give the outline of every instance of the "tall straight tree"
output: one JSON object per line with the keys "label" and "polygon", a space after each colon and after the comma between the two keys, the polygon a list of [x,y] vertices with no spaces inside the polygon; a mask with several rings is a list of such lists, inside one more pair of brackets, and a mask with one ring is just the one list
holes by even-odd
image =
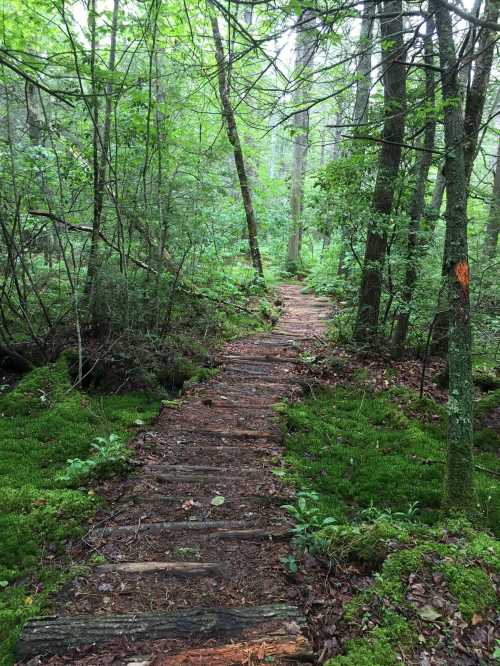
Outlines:
{"label": "tall straight tree", "polygon": [[[373,8],[369,2],[365,2],[363,6],[359,41],[358,46],[359,55],[356,68],[356,92],[352,117],[353,130],[355,135],[359,132],[361,126],[365,123],[368,116],[369,102],[370,98],[373,43],[372,37],[374,21],[373,16]],[[338,264],[337,274],[340,276],[346,274],[346,257],[348,246],[348,242],[349,230],[346,225],[342,225],[341,230],[341,245]]]}
{"label": "tall straight tree", "polygon": [[500,229],[500,135],[499,133],[496,161],[494,167],[494,175],[492,197],[486,229],[483,251],[483,256],[488,260],[494,259],[496,255],[498,240]]}
{"label": "tall straight tree", "polygon": [[[303,194],[309,140],[309,110],[300,110],[293,116],[293,149],[290,197],[290,203],[291,223],[288,242],[286,267],[289,272],[293,273],[297,272],[300,260],[302,233]],[[296,88],[294,96],[294,108],[300,108],[307,100],[311,86],[310,71],[315,49],[315,12],[308,9],[301,14],[296,38],[295,55],[295,71],[297,78]]]}
{"label": "tall straight tree", "polygon": [[[470,57],[474,62],[474,73],[465,98],[464,129],[464,140],[465,188],[469,191],[474,162],[478,149],[479,136],[497,39],[494,30],[483,27],[479,35],[475,52],[470,48]],[[447,349],[448,313],[447,304],[441,300],[438,304],[433,334],[432,349],[436,352],[445,353]],[[499,17],[500,3],[496,0],[487,0],[482,20],[495,23]],[[446,267],[448,248],[446,236],[443,251],[443,279],[446,280],[447,271]],[[460,91],[463,95],[464,82],[459,80]],[[468,34],[475,34],[472,27]],[[480,3],[476,5],[478,12]]]}
{"label": "tall straight tree", "polygon": [[259,276],[263,277],[263,270],[258,240],[257,227],[250,188],[242,149],[233,108],[231,103],[228,80],[228,69],[231,65],[226,60],[221,36],[217,19],[214,15],[210,17],[214,42],[217,67],[220,100],[227,131],[228,138],[233,148],[233,152],[247,223],[249,247],[253,267]]}
{"label": "tall straight tree", "polygon": [[[91,78],[92,92],[90,109],[93,127],[93,217],[90,249],[87,274],[86,291],[89,296],[92,320],[96,324],[98,316],[96,309],[96,280],[99,268],[99,261],[98,254],[104,204],[104,198],[108,168],[113,104],[113,85],[111,80],[105,85],[105,107],[102,128],[99,124],[100,120],[99,96],[97,66],[97,36],[96,19],[97,13],[96,0],[92,0],[89,11],[89,21],[91,37]],[[116,64],[116,52],[119,4],[119,0],[114,0],[112,17],[108,66],[108,72],[110,77],[114,75]]]}
{"label": "tall straight tree", "polygon": [[423,141],[417,162],[417,174],[409,211],[410,220],[408,230],[406,254],[406,266],[402,297],[403,305],[399,313],[394,331],[392,343],[392,351],[394,356],[399,356],[404,347],[408,331],[411,304],[413,296],[413,291],[417,280],[418,262],[421,257],[417,256],[417,250],[420,232],[420,223],[424,212],[427,181],[432,160],[436,129],[435,108],[435,78],[433,66],[433,34],[435,29],[433,17],[428,17],[424,41],[425,79],[425,108],[428,109]]}
{"label": "tall straight tree", "polygon": [[382,287],[383,267],[387,250],[387,224],[392,208],[400,165],[405,126],[406,98],[406,66],[404,62],[404,50],[402,0],[386,0],[383,5],[380,23],[383,52],[384,113],[383,142],[380,153],[377,176],[372,201],[372,217],[368,227],[367,237],[354,338],[360,342],[373,341],[377,333]]}
{"label": "tall straight tree", "polygon": [[445,264],[447,279],[449,316],[448,345],[449,381],[447,479],[446,483],[447,503],[451,510],[470,510],[473,505],[473,397],[470,312],[467,225],[467,178],[464,139],[464,118],[462,108],[452,22],[449,10],[438,0],[433,0],[432,6],[435,13],[439,45],[443,102],[445,106],[444,123],[446,155],[445,166],[446,192],[446,240],[447,250]]}

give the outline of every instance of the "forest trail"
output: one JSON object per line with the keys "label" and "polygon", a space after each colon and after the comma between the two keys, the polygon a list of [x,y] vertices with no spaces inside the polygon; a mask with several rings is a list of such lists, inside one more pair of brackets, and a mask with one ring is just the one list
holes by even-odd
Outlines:
{"label": "forest trail", "polygon": [[302,342],[323,334],[330,307],[327,299],[302,294],[300,285],[283,285],[280,290],[284,312],[273,332],[253,335],[228,345],[218,357],[222,370],[213,380],[194,389],[178,403],[164,407],[152,431],[142,433],[135,443],[134,472],[124,482],[110,484],[111,510],[100,515],[85,537],[87,557],[89,545],[94,554],[90,570],[73,580],[55,602],[57,616],[32,620],[25,625],[18,646],[18,656],[24,663],[35,655],[55,654],[40,664],[175,666],[194,663],[209,666],[270,663],[277,664],[312,663],[311,647],[304,632],[305,618],[293,602],[296,592],[287,581],[281,560],[289,551],[287,514],[281,507],[290,491],[283,487],[273,469],[280,465],[282,435],[272,405],[300,392],[300,380],[295,371]]}

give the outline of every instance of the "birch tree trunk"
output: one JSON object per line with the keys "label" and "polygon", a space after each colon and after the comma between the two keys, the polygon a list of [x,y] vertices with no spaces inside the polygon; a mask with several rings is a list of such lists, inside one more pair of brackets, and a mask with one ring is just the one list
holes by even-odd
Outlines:
{"label": "birch tree trunk", "polygon": [[448,349],[449,377],[447,478],[446,491],[448,507],[453,510],[470,510],[473,506],[474,497],[473,488],[473,397],[468,252],[467,229],[467,178],[464,141],[464,123],[457,70],[457,61],[453,37],[453,28],[450,13],[438,0],[434,0],[433,4],[438,32],[443,100],[447,108],[444,119],[446,158],[445,169],[447,199],[446,206],[446,225],[447,251],[445,265],[447,279],[449,312]]}
{"label": "birch tree trunk", "polygon": [[[293,123],[293,152],[290,197],[290,205],[291,223],[288,242],[286,268],[288,272],[295,273],[299,270],[302,234],[303,230],[302,225],[304,179],[306,170],[309,138],[309,113],[306,109],[295,113]],[[315,13],[311,10],[305,10],[301,16],[301,25],[297,30],[295,53],[295,70],[298,80],[293,102],[295,108],[300,108],[307,100],[311,85],[309,77],[309,69],[313,59],[315,43]]]}
{"label": "birch tree trunk", "polygon": [[392,208],[401,157],[401,144],[404,138],[406,103],[406,67],[404,63],[404,51],[402,5],[402,0],[386,0],[383,4],[383,14],[380,22],[382,43],[385,45],[383,66],[384,70],[384,112],[383,143],[380,153],[377,177],[372,200],[373,215],[368,227],[366,246],[354,336],[357,341],[363,343],[374,342],[377,334],[382,288],[383,267],[387,250],[387,221]]}
{"label": "birch tree trunk", "polygon": [[227,73],[228,65],[225,58],[223,46],[217,19],[211,16],[211,24],[215,48],[218,76],[219,92],[223,116],[226,124],[228,138],[233,148],[234,159],[238,177],[247,223],[249,246],[252,264],[259,276],[263,277],[263,269],[258,242],[257,227],[247,173],[234,113],[230,99]]}

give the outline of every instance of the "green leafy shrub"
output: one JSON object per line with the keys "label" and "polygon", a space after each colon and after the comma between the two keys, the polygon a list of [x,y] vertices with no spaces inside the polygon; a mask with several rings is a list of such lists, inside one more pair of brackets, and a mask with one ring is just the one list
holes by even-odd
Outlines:
{"label": "green leafy shrub", "polygon": [[80,458],[68,459],[68,465],[65,470],[56,476],[56,480],[71,485],[79,484],[87,480],[91,477],[101,477],[125,470],[130,454],[129,450],[125,446],[118,435],[111,433],[107,438],[97,437],[91,445],[93,453],[89,458],[81,460]]}

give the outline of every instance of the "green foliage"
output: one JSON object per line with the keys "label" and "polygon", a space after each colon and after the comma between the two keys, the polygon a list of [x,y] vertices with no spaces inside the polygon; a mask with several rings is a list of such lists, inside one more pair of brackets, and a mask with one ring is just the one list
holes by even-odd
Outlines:
{"label": "green foliage", "polygon": [[307,547],[313,549],[316,533],[322,528],[335,522],[335,519],[328,517],[323,517],[318,503],[319,495],[312,491],[299,491],[297,495],[297,503],[281,506],[288,511],[294,520],[294,524],[292,531],[294,534],[294,542],[299,550],[303,550]]}
{"label": "green foliage", "polygon": [[129,457],[129,451],[124,445],[119,436],[112,432],[108,438],[101,437],[97,437],[91,445],[93,451],[91,456],[83,460],[79,458],[68,459],[66,468],[56,476],[56,480],[71,485],[77,485],[83,483],[91,477],[98,477],[107,476],[113,473],[119,472],[124,470]]}
{"label": "green foliage", "polygon": [[[95,469],[101,471],[110,464],[110,456],[125,457],[125,448],[120,443],[129,437],[128,428],[138,420],[147,421],[155,415],[158,406],[144,395],[136,394],[89,397],[71,388],[65,359],[61,358],[56,364],[35,370],[20,381],[14,390],[0,397],[0,497],[0,532],[3,538],[0,553],[0,662],[3,666],[11,663],[11,651],[21,624],[29,617],[41,613],[51,592],[61,581],[61,571],[52,564],[55,554],[62,554],[65,539],[80,534],[85,521],[94,513],[99,503],[94,495],[68,488],[79,465],[66,468],[67,458],[80,458],[84,466],[92,452],[99,463]],[[61,476],[68,477],[67,481],[58,480]],[[92,470],[87,467],[86,476]]]}

